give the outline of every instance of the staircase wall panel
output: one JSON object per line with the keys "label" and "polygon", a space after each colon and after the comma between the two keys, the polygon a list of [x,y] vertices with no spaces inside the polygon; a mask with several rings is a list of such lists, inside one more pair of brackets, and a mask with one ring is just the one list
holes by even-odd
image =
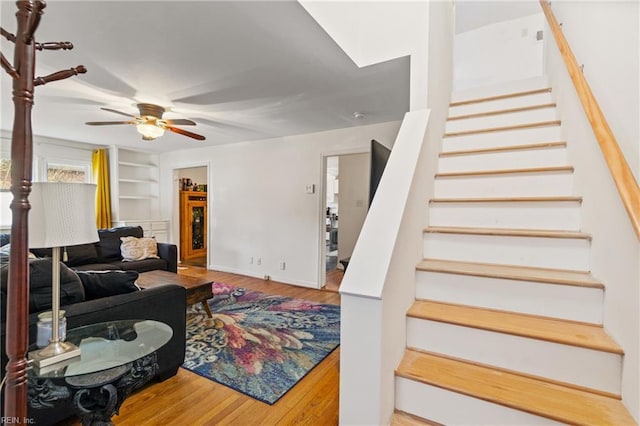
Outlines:
{"label": "staircase wall panel", "polygon": [[620,394],[620,382],[622,365],[621,356],[617,354],[535,339],[452,324],[409,317],[407,321],[407,346],[466,360],[510,370],[616,394]]}
{"label": "staircase wall panel", "polygon": [[527,266],[585,271],[589,271],[589,241],[584,239],[560,238],[522,237],[433,233],[424,233],[424,257],[449,260]]}
{"label": "staircase wall panel", "polygon": [[503,426],[526,425],[534,426],[539,425],[562,425],[549,419],[548,419],[493,403],[401,377],[396,377],[396,400],[397,409],[443,424],[452,425],[482,425]]}
{"label": "staircase wall panel", "polygon": [[576,201],[544,202],[532,202],[461,202],[457,203],[449,202],[431,202],[429,212],[429,225],[438,226],[503,228],[520,229],[563,230],[578,231],[580,227],[580,203]]}
{"label": "staircase wall panel", "polygon": [[516,312],[597,324],[601,324],[603,319],[603,300],[604,294],[602,289],[576,286],[553,284],[545,284],[536,282],[423,271],[416,271],[416,298]]}

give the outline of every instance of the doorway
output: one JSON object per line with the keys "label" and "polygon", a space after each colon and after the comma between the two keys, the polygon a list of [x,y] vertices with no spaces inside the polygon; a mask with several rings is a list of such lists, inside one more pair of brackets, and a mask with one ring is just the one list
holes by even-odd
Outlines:
{"label": "doorway", "polygon": [[207,267],[208,251],[208,189],[207,166],[174,169],[174,176],[178,186],[178,216],[179,244],[178,248],[179,262],[181,266]]}
{"label": "doorway", "polygon": [[324,167],[324,232],[323,248],[324,258],[324,288],[328,290],[337,291],[340,285],[368,210],[369,174],[370,153],[356,153],[325,156]]}

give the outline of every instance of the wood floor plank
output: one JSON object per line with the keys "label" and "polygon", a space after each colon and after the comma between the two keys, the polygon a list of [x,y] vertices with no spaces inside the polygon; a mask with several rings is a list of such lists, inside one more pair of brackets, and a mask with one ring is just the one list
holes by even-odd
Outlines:
{"label": "wood floor plank", "polygon": [[556,126],[561,126],[561,120],[553,120],[551,121],[538,122],[532,123],[488,128],[469,130],[450,132],[445,133],[443,137],[452,137],[496,132],[527,129],[543,127]]}
{"label": "wood floor plank", "polygon": [[[334,351],[276,403],[271,405],[256,400],[234,390],[181,368],[177,375],[159,383],[153,382],[127,398],[121,408],[119,415],[112,417],[115,426],[218,425],[333,425],[338,425],[339,373],[339,348]],[[213,271],[195,267],[187,267],[178,271],[183,274],[210,278],[214,281],[248,288],[266,293],[310,300],[321,303],[340,304],[340,293],[289,285],[235,274]],[[77,426],[81,424],[78,418],[72,418],[60,423],[64,426]]]}
{"label": "wood floor plank", "polygon": [[485,170],[453,172],[440,172],[435,174],[435,178],[450,178],[469,177],[480,176],[503,175],[531,174],[550,173],[573,173],[574,169],[572,166],[555,166],[551,167],[540,167],[530,168],[508,169]]}
{"label": "wood floor plank", "polygon": [[551,142],[528,144],[515,145],[494,147],[477,149],[472,149],[452,151],[444,151],[439,154],[440,158],[446,157],[470,155],[484,154],[504,152],[508,152],[528,150],[533,150],[555,148],[566,148],[566,142],[561,141],[559,142]]}
{"label": "wood floor plank", "polygon": [[463,275],[537,282],[545,284],[556,284],[603,289],[604,285],[593,277],[589,272],[583,271],[575,271],[555,269],[481,263],[434,259],[425,259],[417,265],[417,270]]}
{"label": "wood floor plank", "polygon": [[591,240],[591,235],[586,233],[575,231],[537,230],[539,229],[521,229],[499,228],[479,228],[457,227],[442,227],[432,226],[424,229],[424,233],[436,233],[453,234],[476,235],[499,236],[527,237],[548,238],[580,239]]}
{"label": "wood floor plank", "polygon": [[615,426],[636,424],[620,400],[551,383],[478,365],[411,350],[407,350],[400,365],[396,371],[396,375],[453,391],[569,424],[589,426],[601,426],[608,425]]}
{"label": "wood floor plank", "polygon": [[538,197],[491,197],[473,198],[469,197],[451,198],[433,198],[428,201],[431,203],[448,203],[452,204],[457,203],[528,203],[532,202],[539,203],[545,202],[549,203],[564,202],[582,202],[582,197],[576,196],[542,196]]}
{"label": "wood floor plank", "polygon": [[538,89],[518,92],[514,92],[505,94],[471,99],[456,101],[450,103],[450,106],[453,107],[457,106],[483,102],[510,98],[544,93],[551,92],[551,88],[541,88],[543,89]]}
{"label": "wood floor plank", "polygon": [[425,300],[418,300],[410,307],[407,316],[492,331],[531,338],[618,354],[624,354],[622,348],[606,333],[601,325],[581,323],[573,321],[550,318],[533,315],[517,313]]}
{"label": "wood floor plank", "polygon": [[545,104],[542,104],[520,107],[498,110],[482,112],[475,113],[456,116],[449,116],[446,121],[453,121],[466,119],[473,118],[485,117],[520,112],[530,111],[539,109],[552,108],[556,107],[556,103],[549,103]]}

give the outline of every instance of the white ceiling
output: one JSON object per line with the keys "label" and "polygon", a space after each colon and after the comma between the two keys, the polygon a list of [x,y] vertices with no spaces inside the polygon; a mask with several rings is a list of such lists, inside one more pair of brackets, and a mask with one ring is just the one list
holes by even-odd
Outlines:
{"label": "white ceiling", "polygon": [[[49,1],[36,34],[36,41],[72,41],[76,47],[71,51],[37,52],[36,76],[84,64],[89,73],[36,88],[33,122],[34,134],[68,140],[164,151],[306,133],[401,119],[409,104],[409,58],[404,58],[358,69],[297,2],[291,1],[197,1]],[[143,141],[133,126],[86,126],[85,121],[119,121],[127,118],[99,109],[103,106],[135,115],[137,102],[157,103],[169,109],[164,118],[190,118],[198,124],[184,129],[205,135],[208,140],[201,142],[168,132],[154,142]],[[11,79],[2,71],[0,128],[12,129]],[[15,2],[0,1],[0,23],[8,32],[15,32]],[[3,38],[0,47],[5,56],[11,60],[14,46]],[[365,119],[354,119],[354,111],[365,113]]]}

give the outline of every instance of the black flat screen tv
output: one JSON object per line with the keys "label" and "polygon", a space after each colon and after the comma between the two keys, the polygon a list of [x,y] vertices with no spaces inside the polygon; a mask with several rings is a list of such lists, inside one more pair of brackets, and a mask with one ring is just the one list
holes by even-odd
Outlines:
{"label": "black flat screen tv", "polygon": [[370,172],[369,201],[369,206],[371,206],[376,191],[391,153],[391,150],[375,140],[371,140],[371,149]]}

